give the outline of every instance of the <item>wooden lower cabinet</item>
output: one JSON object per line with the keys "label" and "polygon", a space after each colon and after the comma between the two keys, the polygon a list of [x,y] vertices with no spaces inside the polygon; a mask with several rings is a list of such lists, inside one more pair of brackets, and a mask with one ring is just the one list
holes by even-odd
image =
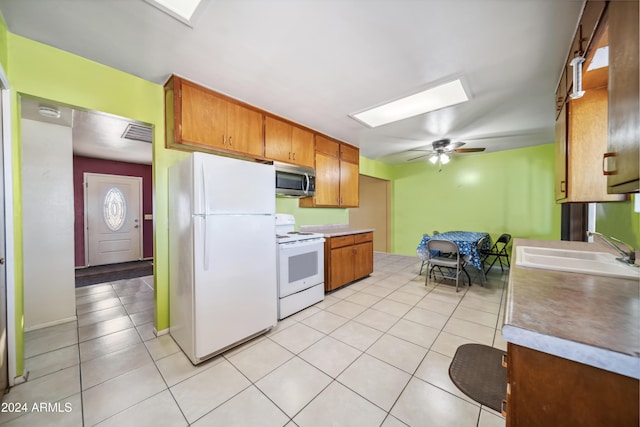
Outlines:
{"label": "wooden lower cabinet", "polygon": [[373,272],[373,232],[368,232],[328,238],[325,243],[325,290],[330,291],[361,278],[365,277]]}
{"label": "wooden lower cabinet", "polygon": [[514,344],[508,342],[507,369],[508,384],[506,402],[506,426],[639,426],[639,380]]}

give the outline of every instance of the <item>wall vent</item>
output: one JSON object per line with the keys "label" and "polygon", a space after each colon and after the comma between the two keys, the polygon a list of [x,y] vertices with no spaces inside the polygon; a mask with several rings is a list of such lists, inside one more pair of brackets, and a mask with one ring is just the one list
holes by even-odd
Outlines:
{"label": "wall vent", "polygon": [[152,142],[152,130],[151,126],[129,123],[126,128],[122,136],[122,138],[150,143]]}

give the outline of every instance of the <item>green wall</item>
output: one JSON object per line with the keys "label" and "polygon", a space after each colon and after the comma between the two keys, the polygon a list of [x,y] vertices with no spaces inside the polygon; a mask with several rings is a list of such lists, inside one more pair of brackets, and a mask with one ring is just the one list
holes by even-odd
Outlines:
{"label": "green wall", "polygon": [[8,32],[6,23],[1,13],[0,14],[0,63],[5,72],[8,73],[8,53],[7,44]]}
{"label": "green wall", "polygon": [[618,202],[598,203],[596,209],[596,230],[606,235],[615,237],[631,245],[638,250],[640,247],[640,213],[634,211],[634,203],[635,199],[640,197],[640,194],[633,194],[630,201],[622,202]]}
{"label": "green wall", "polygon": [[445,231],[450,230],[487,231],[496,239],[501,233],[509,233],[515,238],[560,239],[560,206],[554,202],[554,144],[482,154],[455,157],[439,173],[437,167],[428,162],[421,162],[393,167],[392,201],[392,252],[402,254],[413,255],[423,233],[431,234],[433,230]]}
{"label": "green wall", "polygon": [[[168,328],[168,275],[167,266],[168,254],[166,225],[167,221],[166,180],[166,167],[183,154],[169,152],[163,148],[164,138],[163,87],[134,76],[77,56],[13,34],[8,33],[8,76],[12,89],[13,166],[14,192],[15,254],[22,254],[21,150],[20,137],[20,93],[52,101],[56,103],[85,109],[105,112],[133,119],[154,125],[154,212],[156,271],[156,326],[160,329]],[[17,374],[21,375],[23,371],[23,265],[21,256],[17,256],[15,263],[15,278],[16,346]]]}

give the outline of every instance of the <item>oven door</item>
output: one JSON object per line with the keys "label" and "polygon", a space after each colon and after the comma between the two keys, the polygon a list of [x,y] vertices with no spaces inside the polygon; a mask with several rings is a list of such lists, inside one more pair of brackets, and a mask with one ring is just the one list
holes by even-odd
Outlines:
{"label": "oven door", "polygon": [[312,239],[295,242],[279,244],[279,270],[278,280],[279,288],[279,297],[282,298],[301,291],[313,286],[324,282],[324,238]]}

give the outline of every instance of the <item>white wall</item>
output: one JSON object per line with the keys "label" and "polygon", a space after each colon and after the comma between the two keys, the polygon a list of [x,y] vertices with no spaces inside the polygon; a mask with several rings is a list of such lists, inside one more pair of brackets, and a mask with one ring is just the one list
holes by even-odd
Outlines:
{"label": "white wall", "polygon": [[63,126],[22,119],[21,125],[22,147],[22,175],[24,266],[24,326],[26,331],[68,321],[75,319],[74,226],[73,160],[72,155],[72,132],[70,127]]}

